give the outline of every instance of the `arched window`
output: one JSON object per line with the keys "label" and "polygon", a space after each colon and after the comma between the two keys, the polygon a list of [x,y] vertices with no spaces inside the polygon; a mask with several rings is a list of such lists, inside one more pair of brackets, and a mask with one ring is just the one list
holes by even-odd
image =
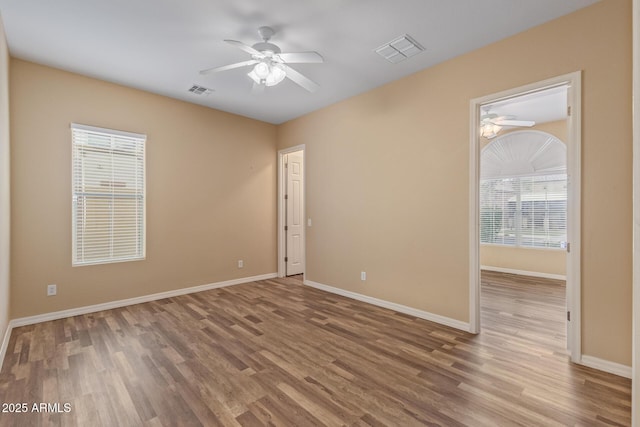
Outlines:
{"label": "arched window", "polygon": [[481,157],[480,202],[480,217],[481,243],[528,247],[561,248],[561,242],[566,241],[567,193],[566,145],[554,136],[545,132],[530,130],[509,133],[497,138],[482,149]]}

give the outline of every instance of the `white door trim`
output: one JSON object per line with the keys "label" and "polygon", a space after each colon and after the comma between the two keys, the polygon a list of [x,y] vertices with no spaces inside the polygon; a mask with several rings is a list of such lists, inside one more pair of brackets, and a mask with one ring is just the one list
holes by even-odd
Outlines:
{"label": "white door trim", "polygon": [[[285,211],[284,198],[286,181],[284,178],[284,155],[302,150],[303,164],[303,187],[304,201],[302,212],[303,223],[306,223],[306,157],[305,144],[295,146],[284,149],[278,151],[278,158],[277,185],[278,189],[277,194],[277,207],[278,211],[277,218],[277,235],[278,247],[277,251],[278,261],[278,277],[285,277],[286,273],[286,266],[284,260],[286,253],[286,236],[284,232],[286,209]],[[303,224],[302,231],[303,239],[304,243],[302,257],[304,266],[306,271],[306,226]]]}
{"label": "white door trim", "polygon": [[581,244],[580,235],[581,189],[581,71],[572,73],[470,100],[469,203],[469,312],[470,333],[480,333],[480,273],[479,250],[479,191],[480,157],[479,130],[482,105],[551,87],[565,84],[569,84],[568,98],[571,114],[568,118],[568,146],[567,163],[569,187],[568,214],[569,219],[568,240],[572,245],[567,257],[567,306],[571,314],[571,322],[567,325],[568,345],[573,363],[581,363],[581,288],[580,267],[581,257],[580,252]]}

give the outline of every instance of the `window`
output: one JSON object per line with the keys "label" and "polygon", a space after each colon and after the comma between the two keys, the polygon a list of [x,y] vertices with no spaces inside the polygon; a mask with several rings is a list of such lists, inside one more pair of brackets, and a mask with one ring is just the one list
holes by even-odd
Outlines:
{"label": "window", "polygon": [[72,262],[74,266],[145,259],[145,213],[144,150],[147,136],[81,125],[71,124],[72,134]]}
{"label": "window", "polygon": [[567,199],[566,174],[526,177],[487,179],[481,181],[481,242],[520,246],[560,248],[561,242],[566,241],[566,221]]}
{"label": "window", "polygon": [[535,131],[521,131],[507,134],[484,147],[482,155],[480,189],[480,243],[543,248],[559,248],[566,239],[567,221],[567,195],[566,148],[560,140],[546,133]]}

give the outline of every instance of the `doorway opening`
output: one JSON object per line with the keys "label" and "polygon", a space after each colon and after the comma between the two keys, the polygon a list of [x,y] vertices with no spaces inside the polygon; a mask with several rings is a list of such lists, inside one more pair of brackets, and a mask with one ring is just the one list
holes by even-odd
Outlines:
{"label": "doorway opening", "polygon": [[304,144],[278,151],[278,276],[282,277],[298,275],[303,275],[305,271],[305,229],[304,225],[305,211],[305,149]]}
{"label": "doorway opening", "polygon": [[495,111],[500,110],[501,117],[511,117],[504,110],[512,110],[524,103],[538,102],[547,119],[536,111],[534,104],[523,109],[530,121],[509,121],[519,126],[503,126],[496,138],[481,138],[480,171],[480,214],[481,320],[484,330],[500,334],[507,339],[516,337],[530,345],[562,353],[567,345],[565,318],[566,306],[567,177],[566,162],[566,87],[558,87],[530,95],[511,99],[509,105],[491,106]]}
{"label": "doorway opening", "polygon": [[580,326],[580,73],[576,72],[530,85],[471,100],[470,188],[470,332],[481,333],[481,318],[489,329],[507,331],[529,337],[540,344],[567,347],[573,362],[581,362]]}

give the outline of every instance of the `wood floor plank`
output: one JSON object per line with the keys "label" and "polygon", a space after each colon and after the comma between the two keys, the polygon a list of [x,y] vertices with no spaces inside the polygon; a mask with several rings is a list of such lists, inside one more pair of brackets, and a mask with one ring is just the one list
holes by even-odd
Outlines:
{"label": "wood floor plank", "polygon": [[71,403],[71,412],[23,413],[0,413],[0,427],[53,425],[66,426],[350,426],[477,426],[630,425],[630,380],[570,363],[565,348],[563,282],[497,273],[482,272],[482,334],[473,335],[410,316],[302,286],[300,277],[265,280],[17,328],[13,331],[0,377],[0,403]]}

